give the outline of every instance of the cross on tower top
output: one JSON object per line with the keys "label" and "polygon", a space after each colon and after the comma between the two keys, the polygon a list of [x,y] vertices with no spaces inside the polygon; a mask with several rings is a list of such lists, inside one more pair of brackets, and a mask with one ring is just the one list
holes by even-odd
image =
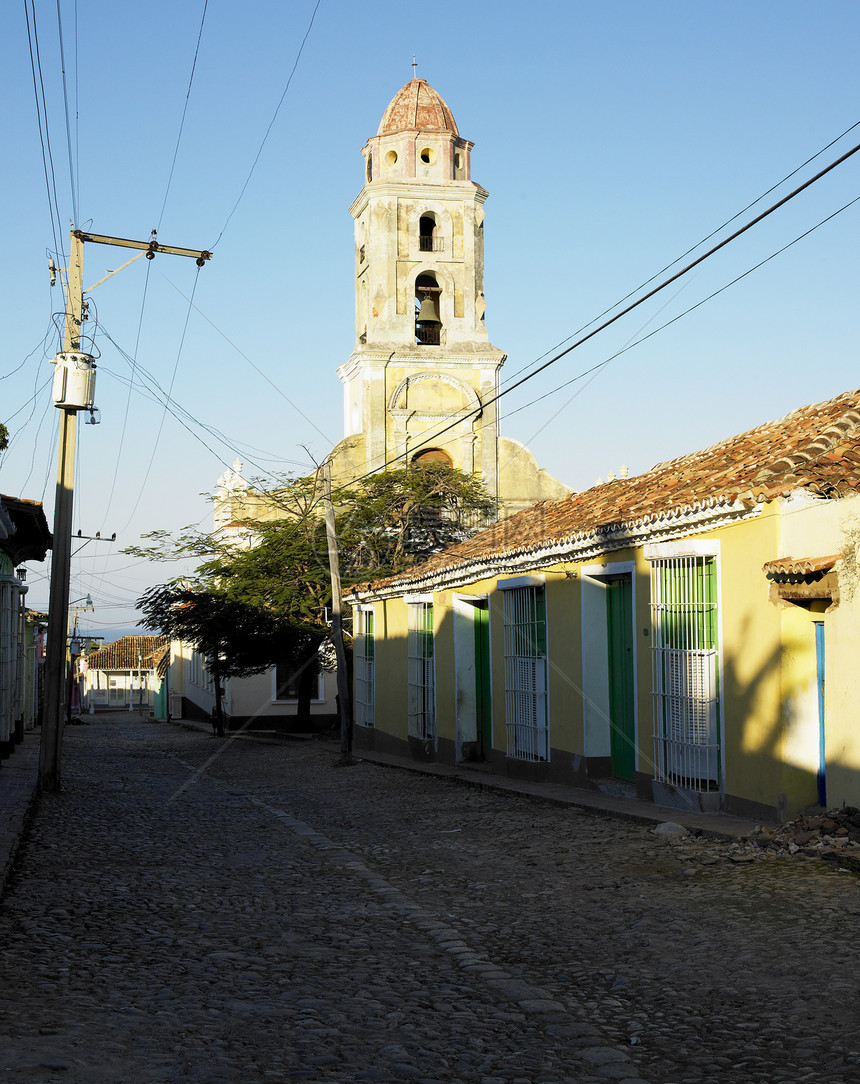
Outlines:
{"label": "cross on tower top", "polygon": [[413,53],[412,69],[413,67],[413,80],[417,75],[417,63],[415,55]]}

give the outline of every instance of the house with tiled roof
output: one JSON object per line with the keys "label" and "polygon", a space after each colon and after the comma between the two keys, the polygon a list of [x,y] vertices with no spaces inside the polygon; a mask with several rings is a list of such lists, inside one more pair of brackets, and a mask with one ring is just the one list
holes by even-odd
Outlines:
{"label": "house with tiled roof", "polygon": [[126,635],[88,654],[79,663],[83,681],[83,702],[85,709],[94,711],[151,710],[161,717],[166,717],[163,688],[170,661],[169,641],[166,637],[154,635]]}
{"label": "house with tiled roof", "polygon": [[53,543],[41,502],[0,494],[0,757],[8,757],[23,739],[25,730],[33,729],[40,712],[42,696],[43,654],[40,647],[43,626],[29,618],[25,603],[28,590],[26,563],[34,561],[42,563]]}
{"label": "house with tiled roof", "polygon": [[855,718],[860,686],[856,657],[859,610],[857,545],[860,538],[860,390],[817,404],[631,478],[617,478],[561,500],[537,504],[404,572],[352,588],[347,597],[355,611],[355,745],[455,763],[479,760],[506,774],[580,785],[622,788],[662,803],[779,819],[812,804],[860,804],[860,739]]}

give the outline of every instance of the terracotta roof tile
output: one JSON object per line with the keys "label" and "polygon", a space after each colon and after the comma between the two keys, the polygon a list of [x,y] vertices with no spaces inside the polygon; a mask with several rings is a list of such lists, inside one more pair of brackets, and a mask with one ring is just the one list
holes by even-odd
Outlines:
{"label": "terracotta roof tile", "polygon": [[385,135],[407,130],[415,130],[448,132],[458,135],[457,127],[450,109],[440,95],[425,80],[415,78],[400,89],[388,106],[378,129],[378,135]]}
{"label": "terracotta roof tile", "polygon": [[796,411],[704,449],[658,465],[641,475],[602,484],[558,501],[539,503],[430,558],[426,563],[397,575],[353,588],[352,593],[395,587],[481,563],[491,564],[532,551],[572,547],[576,542],[622,532],[656,521],[668,522],[706,510],[741,506],[752,511],[756,505],[804,488],[821,497],[836,497],[860,490],[860,389]]}
{"label": "terracotta roof tile", "polygon": [[806,576],[830,571],[841,558],[843,554],[836,554],[813,558],[804,558],[796,559],[789,557],[774,560],[767,562],[763,565],[763,570],[769,577],[790,576]]}
{"label": "terracotta roof tile", "polygon": [[136,635],[126,635],[90,654],[87,658],[89,670],[114,671],[124,671],[137,670],[140,665],[145,669],[155,669],[169,644],[164,636]]}

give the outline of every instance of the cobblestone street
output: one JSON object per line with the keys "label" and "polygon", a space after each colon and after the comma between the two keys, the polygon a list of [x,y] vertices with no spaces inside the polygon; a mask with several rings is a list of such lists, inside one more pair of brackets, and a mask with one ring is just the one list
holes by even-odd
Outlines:
{"label": "cobblestone street", "polygon": [[686,847],[657,837],[648,827],[361,762],[341,768],[331,747],[309,742],[218,741],[199,731],[128,717],[99,718],[65,731],[62,794],[42,797],[1,910],[3,1069],[9,1081],[126,1082],[392,1081],[548,1084],[611,1080],[734,1084],[860,1081],[858,924],[860,880],[831,863],[804,858],[732,863],[709,844]]}

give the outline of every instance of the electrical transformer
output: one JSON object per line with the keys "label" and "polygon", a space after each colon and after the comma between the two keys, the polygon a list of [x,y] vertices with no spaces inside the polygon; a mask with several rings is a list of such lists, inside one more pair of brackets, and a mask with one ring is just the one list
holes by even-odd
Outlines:
{"label": "electrical transformer", "polygon": [[94,358],[86,353],[69,351],[57,354],[53,362],[55,366],[52,389],[54,403],[58,408],[73,409],[92,409],[94,402],[95,374],[96,368]]}

